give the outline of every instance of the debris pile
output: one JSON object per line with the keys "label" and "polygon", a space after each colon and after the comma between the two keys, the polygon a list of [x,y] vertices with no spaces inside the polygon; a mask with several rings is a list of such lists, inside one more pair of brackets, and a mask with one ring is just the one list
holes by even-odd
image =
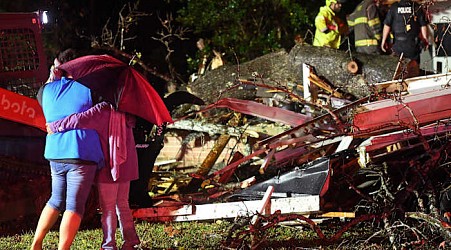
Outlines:
{"label": "debris pile", "polygon": [[[355,218],[351,223],[376,220],[387,226],[391,222],[408,217],[413,212],[443,221],[437,225],[447,225],[446,212],[450,211],[447,196],[449,182],[448,159],[451,109],[449,109],[451,74],[447,73],[410,78],[401,78],[371,84],[365,83],[369,95],[360,98],[341,87],[336,86],[317,73],[315,66],[303,63],[303,78],[301,82],[280,85],[256,72],[250,77],[241,79],[239,74],[226,85],[218,85],[219,97],[215,102],[210,94],[206,105],[182,105],[173,111],[175,123],[168,125],[165,131],[165,146],[155,164],[148,188],[154,202],[153,207],[134,209],[134,217],[154,221],[176,221],[207,220],[244,217],[250,218],[280,215],[302,215],[304,221],[325,217]],[[237,97],[227,91],[239,93]],[[189,155],[197,154],[197,160]],[[444,228],[434,228],[440,231]]]}

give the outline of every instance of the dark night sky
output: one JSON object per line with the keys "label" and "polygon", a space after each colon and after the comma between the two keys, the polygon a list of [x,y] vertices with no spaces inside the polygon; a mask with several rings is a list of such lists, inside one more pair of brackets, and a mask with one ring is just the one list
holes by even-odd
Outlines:
{"label": "dark night sky", "polygon": [[[51,21],[43,32],[44,37],[62,49],[69,47],[82,48],[90,47],[90,40],[93,35],[98,37],[102,34],[102,29],[109,19],[110,29],[115,32],[120,9],[129,1],[125,0],[13,0],[0,0],[0,11],[11,12],[29,12],[39,10],[48,10]],[[128,48],[137,48],[138,51],[142,52],[143,56],[164,58],[165,52],[161,52],[161,45],[152,39],[152,35],[156,33],[157,29],[161,29],[158,18],[158,12],[165,18],[165,13],[173,6],[168,6],[167,1],[163,0],[141,0],[139,7],[139,11],[146,13],[152,13],[151,17],[141,17],[139,21],[139,25],[129,33],[130,36],[139,34],[135,40],[129,40],[127,44]],[[150,64],[162,68],[162,60],[158,60]],[[67,29],[73,29],[75,34],[67,34]],[[58,50],[53,49],[53,53]],[[150,58],[142,58],[145,60]]]}
{"label": "dark night sky", "polygon": [[[73,19],[80,18],[84,19],[77,28],[89,34],[100,34],[102,27],[111,16],[115,22],[119,11],[128,0],[0,0],[0,11],[17,12],[27,12],[42,9],[49,10],[51,17],[56,19],[53,25],[59,25],[66,15],[74,15]],[[145,18],[147,22],[145,26],[148,30],[158,25],[152,22],[157,22],[158,13],[162,14],[180,6],[175,6],[176,1],[154,0],[140,0],[139,10],[148,13],[153,13],[153,17]],[[360,0],[348,0],[343,9],[343,13],[349,13]],[[305,4],[317,4],[317,9],[324,4],[325,0],[299,0],[300,2],[307,1],[310,2]]]}
{"label": "dark night sky", "polygon": [[[48,10],[52,21],[44,32],[44,36],[55,44],[62,49],[69,47],[90,47],[90,37],[93,35],[100,36],[103,27],[109,18],[111,18],[110,24],[115,25],[117,21],[119,11],[128,0],[0,0],[0,11],[15,12],[24,12],[35,11],[39,9]],[[155,0],[141,0],[139,10],[146,13],[152,13],[152,16],[141,18],[139,26],[130,32],[130,35],[137,34],[137,38],[128,42],[128,48],[135,48],[143,54],[143,60],[158,68],[166,67],[163,59],[166,52],[159,43],[153,40],[152,37],[161,27],[158,19],[158,15],[165,19],[166,13],[179,6],[168,6],[168,2],[174,4],[175,1]],[[196,51],[195,43],[196,39],[193,38],[188,44],[178,45],[178,51],[180,59],[176,62],[186,61],[186,53],[190,54]],[[355,5],[360,0],[349,0],[343,12],[348,12],[353,9]],[[299,0],[318,4],[318,8],[324,4],[324,0]],[[62,29],[67,29],[67,23],[72,30],[74,27],[77,34],[67,34]],[[47,49],[55,53],[56,49]],[[112,31],[116,32],[115,27],[111,27]],[[85,38],[80,40],[80,36]],[[48,55],[50,58],[54,55]]]}

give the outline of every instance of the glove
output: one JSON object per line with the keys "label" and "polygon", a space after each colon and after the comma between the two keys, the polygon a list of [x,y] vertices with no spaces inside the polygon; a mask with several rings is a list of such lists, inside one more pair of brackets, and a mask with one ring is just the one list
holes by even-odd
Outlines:
{"label": "glove", "polygon": [[336,31],[337,30],[337,26],[333,25],[327,25],[328,30],[335,30]]}

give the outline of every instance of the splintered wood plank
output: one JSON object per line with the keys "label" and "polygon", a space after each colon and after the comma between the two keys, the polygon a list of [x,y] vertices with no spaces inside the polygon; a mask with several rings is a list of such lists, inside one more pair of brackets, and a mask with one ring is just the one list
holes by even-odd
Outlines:
{"label": "splintered wood plank", "polygon": [[321,214],[317,215],[320,217],[343,218],[355,218],[355,213],[353,212],[329,212]]}
{"label": "splintered wood plank", "polygon": [[259,214],[270,214],[270,206],[272,193],[274,192],[274,187],[272,186],[268,186],[264,196],[261,201],[261,205],[259,209],[258,208],[258,214],[256,215],[253,217],[251,222],[252,224],[256,224]]}

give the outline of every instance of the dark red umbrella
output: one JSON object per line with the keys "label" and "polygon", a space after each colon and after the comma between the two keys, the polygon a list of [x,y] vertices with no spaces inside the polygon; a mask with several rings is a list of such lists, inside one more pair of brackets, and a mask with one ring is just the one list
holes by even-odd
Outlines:
{"label": "dark red umbrella", "polygon": [[173,123],[172,119],[162,99],[145,78],[138,72],[130,66],[119,60],[109,55],[88,55],[66,62],[57,68],[64,70],[76,80],[89,88],[109,102],[113,104],[118,110],[139,116],[156,125],[161,125],[166,122]]}

